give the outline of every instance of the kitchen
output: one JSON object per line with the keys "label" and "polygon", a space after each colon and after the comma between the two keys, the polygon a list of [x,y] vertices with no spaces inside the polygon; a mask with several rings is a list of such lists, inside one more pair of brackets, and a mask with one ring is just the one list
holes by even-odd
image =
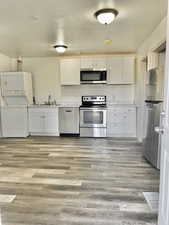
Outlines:
{"label": "kitchen", "polygon": [[[18,99],[26,97],[28,99],[27,103],[23,101],[23,105],[28,103],[29,107],[27,118],[29,118],[27,135],[25,136],[24,130],[17,134],[17,128],[14,127],[12,122],[14,118],[11,118],[11,122],[7,123],[10,119],[11,114],[7,118],[7,113],[2,111],[2,137],[25,137],[29,135],[44,135],[59,136],[60,133],[81,135],[79,128],[83,121],[82,108],[80,108],[80,122],[79,119],[79,108],[84,94],[94,96],[105,96],[103,103],[105,106],[105,113],[100,111],[100,118],[104,117],[104,121],[98,121],[95,125],[96,128],[106,125],[103,134],[94,136],[95,137],[136,137],[136,105],[134,104],[135,64],[135,56],[116,56],[108,57],[104,57],[86,58],[76,58],[60,59],[61,94],[63,93],[64,102],[54,99],[50,92],[46,98],[46,102],[38,102],[36,105],[36,97],[34,97],[34,106],[33,103],[33,92],[25,90],[25,96],[20,94],[24,89],[22,86],[18,88],[19,85],[22,74],[18,75],[15,71],[12,78],[12,73],[8,73],[1,75],[2,92],[4,97],[4,104],[11,105],[16,105],[21,103],[17,103]],[[125,96],[118,96],[124,99],[116,100],[113,91],[118,88],[119,93],[122,89],[126,94],[129,99],[125,99]],[[31,89],[32,84],[31,80],[25,79],[24,87],[27,87],[27,89]],[[72,122],[67,130],[62,131],[63,127],[69,122],[70,119]],[[10,135],[7,130],[12,131],[14,135]],[[92,135],[86,134],[86,137],[93,137]],[[62,127],[61,120],[65,122]],[[15,98],[12,94],[16,91]],[[64,112],[65,112],[64,118],[61,118]],[[68,71],[71,71],[71,73],[67,76]],[[96,98],[96,106],[98,107],[97,101]],[[118,73],[118,81],[116,75]],[[89,123],[89,127],[93,125]],[[43,126],[46,123],[47,127]],[[11,96],[9,103],[9,96]],[[83,123],[82,127],[86,125]],[[83,79],[89,79],[86,81]],[[63,113],[59,113],[60,110]]]}
{"label": "kitchen", "polygon": [[[166,29],[167,25],[166,10],[166,0],[152,7],[152,3],[138,3],[140,8],[134,3],[108,3],[94,11],[96,2],[84,4],[81,0],[76,7],[80,10],[74,18],[71,11],[75,5],[68,3],[66,7],[61,4],[62,16],[68,14],[65,18],[65,24],[61,21],[51,21],[55,14],[53,1],[41,5],[39,13],[27,2],[28,10],[20,12],[27,27],[17,20],[12,22],[13,14],[10,24],[17,25],[24,37],[20,36],[17,43],[18,34],[13,31],[13,40],[16,46],[12,48],[6,45],[12,40],[2,35],[1,50],[9,56],[0,55],[1,63],[0,62],[1,104],[1,153],[6,155],[5,161],[0,160],[0,171],[2,175],[0,182],[0,194],[11,194],[15,196],[9,207],[16,212],[24,198],[31,199],[34,194],[37,201],[47,202],[52,212],[49,198],[54,194],[56,203],[52,203],[57,213],[62,207],[57,191],[61,194],[64,205],[60,215],[67,215],[63,218],[54,217],[59,224],[95,224],[95,221],[88,221],[92,212],[96,210],[96,225],[104,222],[99,216],[99,212],[103,212],[103,204],[107,210],[115,208],[115,219],[110,211],[107,219],[104,211],[105,225],[112,224],[111,219],[117,224],[150,224],[157,222],[157,209],[152,209],[143,193],[159,193],[159,167],[160,141],[156,144],[155,161],[153,161],[154,147],[150,148],[149,130],[147,126],[150,120],[147,111],[148,101],[158,100],[162,101],[164,77],[165,57],[160,58],[166,49]],[[99,18],[100,13],[111,13],[114,17],[114,21],[100,23]],[[32,219],[32,224],[55,224],[52,218],[46,218]],[[19,224],[30,224],[29,216],[25,216],[26,223],[22,217],[25,213],[19,212],[20,217],[14,218],[13,223]],[[38,206],[45,215],[49,215],[48,209],[37,204],[29,213],[35,217]],[[7,188],[8,181],[3,175],[3,171],[10,174],[9,181],[12,186],[12,192],[3,190],[3,182]],[[156,139],[160,140],[160,117],[161,110],[158,114],[158,121],[151,132],[156,128]],[[2,207],[2,220],[9,222],[7,217],[3,218],[4,212],[12,216],[12,211]],[[90,13],[85,17],[81,19],[81,13],[88,9]],[[110,194],[114,206],[109,204],[107,199]],[[152,9],[152,21],[147,19]],[[29,27],[32,31],[32,36],[25,30]],[[143,19],[145,4],[147,5],[146,15]],[[53,17],[43,13],[50,10]],[[55,30],[48,37],[47,30]],[[36,187],[40,189],[41,194],[38,195]],[[70,213],[70,223],[66,218]],[[90,196],[97,199],[89,201]],[[85,202],[81,208],[80,200]],[[77,210],[79,214],[75,215],[73,210]],[[34,12],[30,17],[30,8]],[[124,41],[124,35],[130,37]],[[91,38],[86,33],[86,32],[91,32]],[[28,210],[29,205],[25,206],[24,210]],[[21,196],[24,187],[25,195]],[[27,193],[29,185],[31,193]],[[82,218],[83,212],[88,214]],[[133,13],[132,6],[137,10]],[[93,207],[83,207],[86,204]],[[20,174],[20,167],[24,174]],[[136,204],[135,210],[132,201]],[[125,215],[118,216],[119,212]],[[103,201],[98,203],[103,196]],[[145,218],[140,218],[143,213]],[[162,70],[162,74],[156,72]],[[154,91],[158,91],[159,97]],[[145,177],[145,183],[141,178]],[[60,204],[57,210],[56,204]],[[13,146],[14,152],[10,151]],[[19,184],[23,185],[20,190]],[[135,169],[136,174],[132,175]],[[10,167],[14,169],[12,173]]]}

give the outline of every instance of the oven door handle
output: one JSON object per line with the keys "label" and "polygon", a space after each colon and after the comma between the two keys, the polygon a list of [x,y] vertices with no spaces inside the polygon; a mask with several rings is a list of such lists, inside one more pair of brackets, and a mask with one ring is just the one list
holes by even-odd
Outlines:
{"label": "oven door handle", "polygon": [[105,112],[108,110],[106,109],[80,109],[80,111],[86,111],[99,112],[97,111]]}

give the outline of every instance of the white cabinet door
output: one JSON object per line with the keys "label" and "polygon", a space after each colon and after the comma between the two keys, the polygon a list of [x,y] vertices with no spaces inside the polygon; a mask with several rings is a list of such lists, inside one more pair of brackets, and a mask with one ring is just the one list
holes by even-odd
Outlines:
{"label": "white cabinet door", "polygon": [[118,136],[122,137],[123,136],[122,131],[123,133],[123,109],[121,108],[115,107],[117,108],[112,108],[108,110],[108,136]]}
{"label": "white cabinet door", "polygon": [[61,85],[80,85],[80,59],[75,59],[75,58],[73,59],[62,59],[60,62],[60,69],[61,81]]}
{"label": "white cabinet door", "polygon": [[58,126],[58,108],[53,108],[53,109],[49,107],[45,108],[41,107],[43,108],[30,108],[29,111],[29,131],[31,135],[53,136],[57,136],[59,135]]}
{"label": "white cabinet door", "polygon": [[133,84],[135,81],[135,58],[131,56],[132,57],[124,57],[123,60],[123,83],[126,84]]}
{"label": "white cabinet door", "polygon": [[95,57],[97,58],[93,58],[93,68],[96,70],[102,70],[107,69],[107,61],[106,57]]}
{"label": "white cabinet door", "polygon": [[115,56],[113,57],[109,57],[107,61],[108,79],[108,84],[134,84],[135,80],[135,57],[131,56]]}
{"label": "white cabinet door", "polygon": [[135,137],[136,135],[136,108],[128,108],[123,111],[122,120],[122,125],[124,134],[127,136]]}
{"label": "white cabinet door", "polygon": [[117,107],[113,108],[110,108],[108,111],[108,118],[107,122],[108,126],[107,127],[107,135],[110,137],[136,137],[136,108],[132,107],[128,108],[129,107]]}
{"label": "white cabinet door", "polygon": [[97,70],[106,69],[107,67],[107,61],[106,59],[108,58],[104,57],[85,57],[81,58],[81,70],[86,69],[93,69]]}
{"label": "white cabinet door", "polygon": [[111,57],[109,58],[108,58],[107,62],[108,78],[108,84],[123,84],[123,78],[122,74],[123,70],[122,66],[123,64],[123,58],[121,57]]}
{"label": "white cabinet door", "polygon": [[45,113],[45,132],[48,133],[55,133],[55,134],[59,132],[58,129],[58,110],[55,110],[57,111]]}
{"label": "white cabinet door", "polygon": [[80,62],[80,66],[81,70],[86,69],[93,69],[93,58],[88,57],[84,57],[82,58],[81,58]]}
{"label": "white cabinet door", "polygon": [[44,118],[44,114],[42,111],[41,113],[37,112],[33,112],[29,113],[29,132],[32,133],[43,133],[44,131],[45,125],[44,120],[45,116]]}

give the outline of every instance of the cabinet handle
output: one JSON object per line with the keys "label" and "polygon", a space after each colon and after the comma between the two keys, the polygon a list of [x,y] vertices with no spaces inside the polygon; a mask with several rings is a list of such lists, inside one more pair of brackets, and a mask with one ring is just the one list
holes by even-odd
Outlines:
{"label": "cabinet handle", "polygon": [[67,110],[64,112],[73,112],[71,110]]}

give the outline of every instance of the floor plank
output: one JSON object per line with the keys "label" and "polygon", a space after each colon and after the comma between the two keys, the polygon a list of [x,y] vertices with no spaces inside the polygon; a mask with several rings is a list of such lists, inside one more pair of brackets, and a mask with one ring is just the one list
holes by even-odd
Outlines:
{"label": "floor plank", "polygon": [[134,140],[130,141],[126,139],[105,139],[83,138],[77,138],[35,137],[24,139],[17,139],[13,138],[0,140],[0,196],[15,196],[12,201],[6,202],[0,202],[1,212],[1,225],[8,225],[97,225],[155,225],[157,221],[157,214],[151,211],[143,195],[143,192],[158,192],[159,188],[159,172],[152,167],[142,156],[142,146]]}

